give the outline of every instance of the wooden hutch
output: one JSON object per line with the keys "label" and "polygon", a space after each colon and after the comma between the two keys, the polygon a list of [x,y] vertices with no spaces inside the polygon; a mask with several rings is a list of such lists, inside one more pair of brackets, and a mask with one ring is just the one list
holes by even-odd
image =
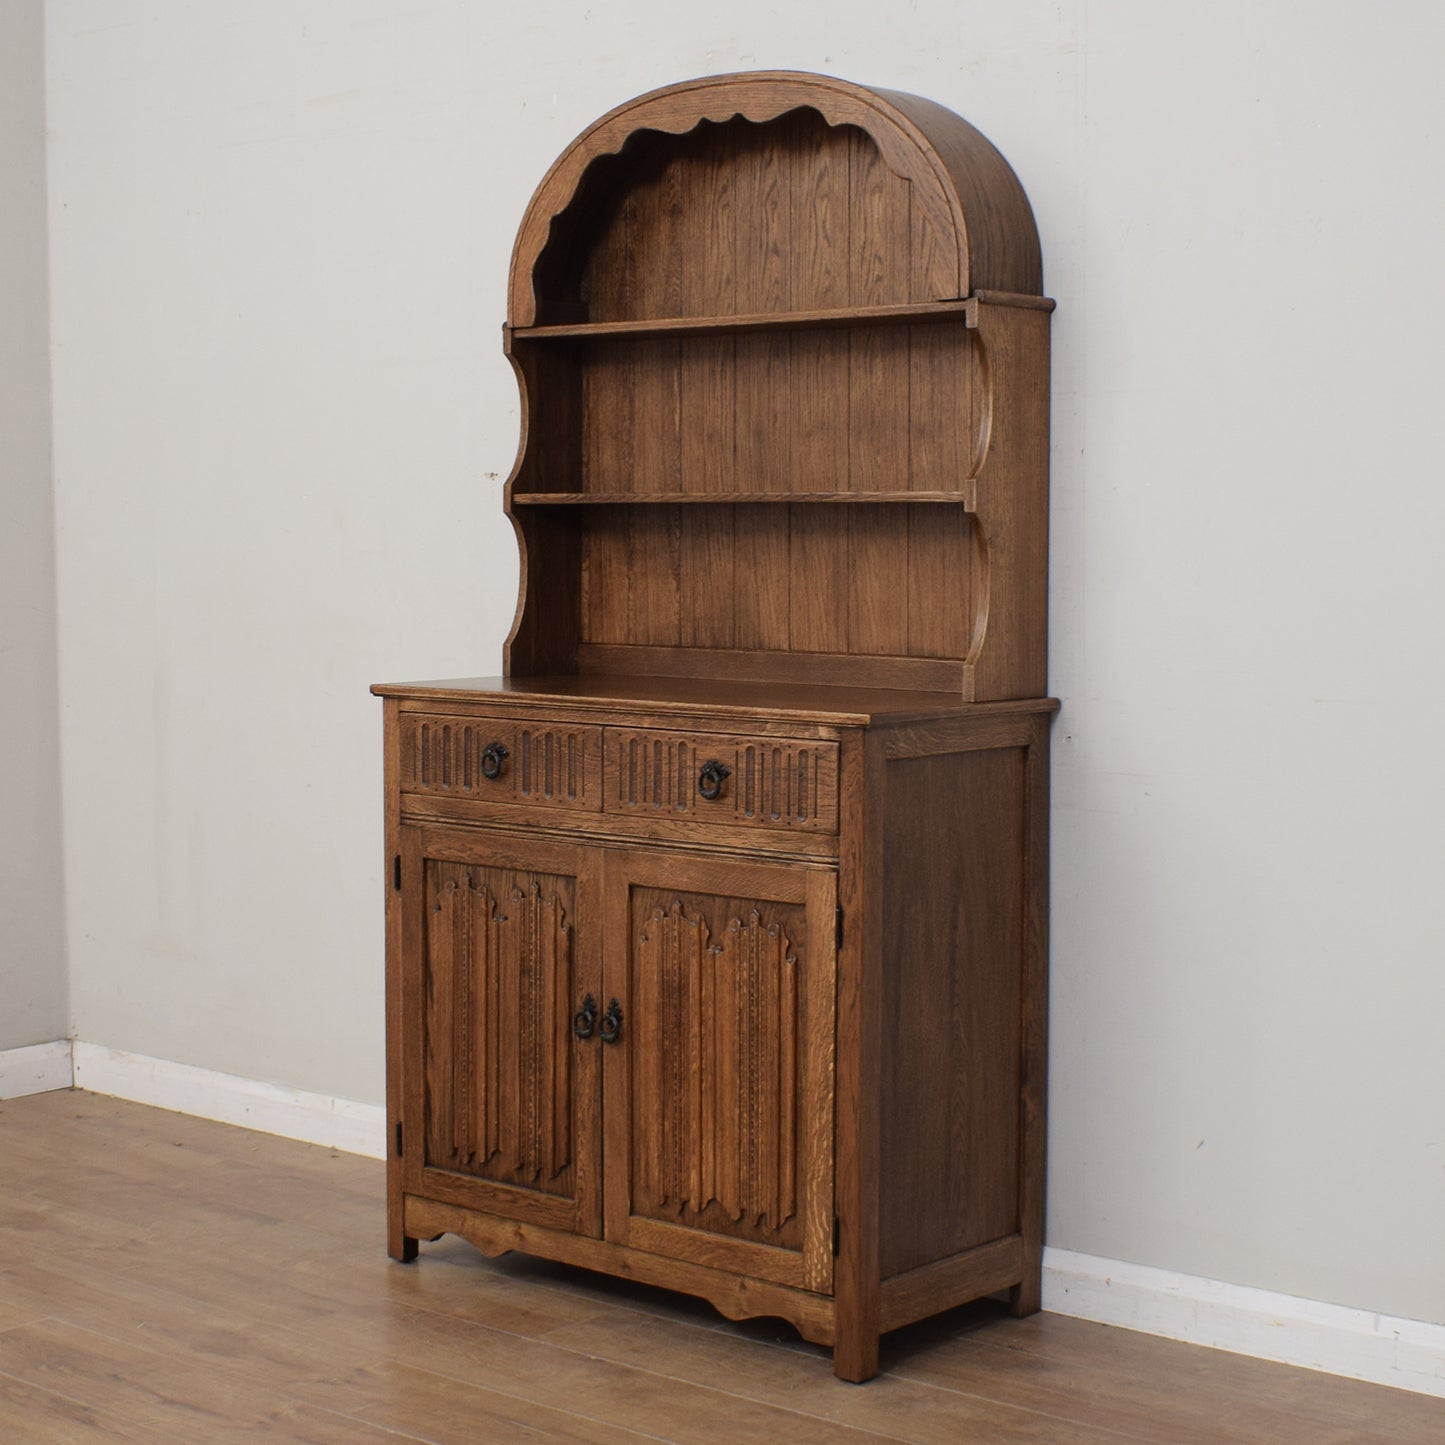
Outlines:
{"label": "wooden hutch", "polygon": [[876,1373],[880,1333],[978,1296],[1006,1291],[1017,1313],[1038,1309],[1043,1215],[1047,864],[1046,556],[1049,314],[1031,208],[1009,165],[978,131],[933,102],[810,74],[762,73],[703,78],[634,99],[595,122],[552,165],[525,213],[513,255],[504,343],[522,388],[522,440],[504,504],[521,546],[520,598],[501,677],[375,687],[385,700],[388,927],[389,1250],[412,1260],[419,1241],[452,1231],[490,1255],[516,1249],[697,1294],[731,1317],[778,1315],[833,1351],[838,1375],[860,1381]]}

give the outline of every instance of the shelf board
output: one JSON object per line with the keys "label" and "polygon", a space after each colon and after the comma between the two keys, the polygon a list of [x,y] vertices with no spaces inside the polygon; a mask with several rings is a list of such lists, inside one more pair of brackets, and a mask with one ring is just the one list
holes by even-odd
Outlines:
{"label": "shelf board", "polygon": [[669,492],[600,492],[514,493],[511,500],[514,506],[628,505],[659,504],[728,505],[735,504],[966,504],[967,493],[956,491],[723,492]]}
{"label": "shelf board", "polygon": [[925,303],[715,316],[670,317],[523,327],[513,328],[513,338],[540,341],[709,335],[738,331],[777,331],[865,325],[922,324],[962,320],[967,324],[972,322],[975,303],[966,299]]}

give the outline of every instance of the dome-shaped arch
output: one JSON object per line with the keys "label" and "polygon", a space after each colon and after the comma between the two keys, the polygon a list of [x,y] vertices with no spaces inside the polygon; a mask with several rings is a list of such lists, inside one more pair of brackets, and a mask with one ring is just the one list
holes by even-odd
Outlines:
{"label": "dome-shaped arch", "polygon": [[867,137],[888,169],[909,185],[913,205],[928,226],[937,254],[930,260],[939,299],[967,296],[984,289],[1039,295],[1042,281],[1037,233],[1027,198],[1007,162],[982,134],[946,108],[910,94],[869,89],[846,81],[798,72],[760,72],[700,78],[651,92],[614,109],[590,126],[563,152],[544,177],[527,208],[514,246],[509,283],[508,319],[512,326],[525,327],[539,323],[538,275],[550,245],[585,188],[589,172],[644,135],[683,137],[707,122],[721,125],[739,118],[764,126],[800,109],[815,112],[829,127],[853,127]]}

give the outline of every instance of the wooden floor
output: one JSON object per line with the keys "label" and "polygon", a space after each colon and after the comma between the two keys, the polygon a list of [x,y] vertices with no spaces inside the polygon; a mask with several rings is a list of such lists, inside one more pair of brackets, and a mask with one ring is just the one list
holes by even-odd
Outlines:
{"label": "wooden floor", "polygon": [[861,1388],[836,1382],[825,1354],[773,1321],[731,1325],[700,1302],[516,1256],[491,1263],[455,1239],[428,1245],[415,1265],[385,1259],[381,1163],[92,1095],[65,1092],[0,1103],[0,1442],[280,1440],[318,1442],[571,1440],[576,1441],[800,1442],[886,1440],[957,1442],[1310,1442],[1445,1442],[1445,1406],[1440,1401],[1049,1315],[1016,1321],[988,1303],[888,1336],[882,1376]]}

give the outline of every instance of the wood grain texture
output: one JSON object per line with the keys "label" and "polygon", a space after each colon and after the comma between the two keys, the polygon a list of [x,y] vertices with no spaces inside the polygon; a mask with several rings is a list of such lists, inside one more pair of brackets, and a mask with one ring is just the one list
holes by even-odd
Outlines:
{"label": "wood grain texture", "polygon": [[[635,816],[647,814],[725,824],[835,832],[838,824],[837,779],[837,747],[836,743],[677,731],[657,731],[611,727],[604,730],[606,783],[604,811]],[[698,788],[703,769],[708,763],[721,763],[729,773],[719,781],[716,797],[704,797]]]}
{"label": "wood grain texture", "polygon": [[[899,687],[897,658],[957,662],[944,684],[968,700],[1042,692],[1037,499],[1048,456],[1018,437],[1033,415],[999,407],[1000,435],[983,445],[996,414],[990,386],[1047,387],[1047,354],[1016,360],[1010,324],[991,319],[995,344],[982,348],[974,332],[984,311],[1048,321],[1021,290],[1036,281],[1037,244],[1026,201],[1002,158],[968,125],[921,101],[916,107],[822,78],[774,74],[695,83],[642,99],[606,117],[545,180],[517,244],[538,292],[513,277],[515,313],[507,334],[523,389],[524,439],[506,503],[514,516],[572,497],[589,503],[553,523],[568,586],[554,599],[526,581],[507,666],[533,669],[546,652],[586,668],[607,665],[593,648],[637,647],[668,655],[652,665],[699,675],[738,653],[801,660],[821,680],[840,681],[850,672]],[[957,498],[971,509],[982,465],[1022,502],[996,498],[985,529],[966,516],[826,507],[826,496]],[[989,291],[997,305],[969,298],[963,278],[970,242],[962,195],[980,212],[979,240],[1009,284]],[[518,529],[524,552],[548,548],[532,522]],[[721,498],[811,499],[778,507]],[[782,676],[776,663],[757,662],[755,676]],[[553,325],[535,326],[538,296]],[[933,150],[934,131],[949,133],[947,150]]]}
{"label": "wood grain texture", "polygon": [[961,325],[914,327],[858,323],[849,329],[760,330],[726,338],[668,339],[665,333],[624,341],[598,339],[579,349],[583,441],[579,465],[529,470],[513,489],[514,506],[571,494],[600,498],[675,500],[677,492],[746,495],[921,492],[963,497],[976,460],[978,419],[985,410],[983,359],[971,334]]}
{"label": "wood grain texture", "polygon": [[705,914],[658,890],[639,890],[634,894],[632,980],[636,1022],[633,1079],[639,1104],[634,1129],[634,1214],[658,1210],[666,1217],[698,1219],[716,1207],[734,1226],[744,1224],[750,1235],[783,1247],[796,1247],[797,1182],[798,1048],[798,958],[788,931],[799,926],[745,899],[707,900],[713,920],[732,914],[717,934]]}
{"label": "wood grain texture", "polygon": [[[842,1390],[818,1366],[827,1346],[801,1344],[780,1321],[727,1322],[706,1301],[519,1253],[488,1261],[459,1238],[426,1245],[424,1268],[392,1266],[377,1247],[384,1212],[380,1162],[93,1095],[64,1092],[0,1102],[8,1168],[0,1174],[0,1436],[19,1441],[130,1441],[431,1439],[455,1445],[534,1434],[605,1443],[646,1438],[999,1439],[1030,1442],[1156,1440],[1188,1445],[1437,1445],[1439,1400],[1048,1314],[1017,1320],[987,1300],[885,1337],[883,1378],[865,1390]],[[286,1270],[257,1269],[256,1259],[285,1252]]]}
{"label": "wood grain texture", "polygon": [[869,690],[896,688],[900,690],[946,692],[963,701],[971,686],[972,670],[968,663],[953,660],[899,656],[859,656],[848,653],[813,653],[760,649],[659,648],[584,642],[578,649],[578,660],[593,674],[617,673],[630,676],[705,680],[711,678],[734,682],[765,682],[786,687],[801,684],[833,688],[850,680]]}
{"label": "wood grain texture", "polygon": [[591,195],[609,184],[627,138],[646,133],[688,141],[708,122],[736,124],[735,115],[762,129],[801,108],[821,118],[832,131],[845,127],[862,132],[900,181],[909,185],[936,238],[925,277],[952,297],[966,296],[975,288],[1037,293],[1040,283],[1037,235],[1025,196],[1007,162],[981,134],[942,107],[903,94],[875,91],[827,77],[790,72],[758,72],[753,74],[706,77],[636,98],[598,120],[564,152],[538,187],[520,228],[512,259],[508,318],[518,327],[530,324],[556,300],[565,303],[576,256],[586,255],[588,229],[596,224]]}
{"label": "wood grain texture", "polygon": [[938,1313],[962,1301],[969,1301],[1015,1287],[1026,1266],[1022,1238],[1016,1234],[996,1239],[889,1276],[883,1282],[880,1293],[880,1321],[883,1331],[890,1331]]}
{"label": "wood grain texture", "polygon": [[561,512],[522,509],[508,512],[519,547],[519,590],[516,614],[503,651],[503,670],[520,674],[547,674],[577,670],[577,642],[582,628],[583,532],[576,519]]}
{"label": "wood grain texture", "polygon": [[731,676],[672,676],[658,672],[628,673],[609,671],[520,677],[471,677],[427,682],[374,684],[373,694],[399,698],[402,712],[453,710],[460,716],[477,707],[543,719],[596,721],[600,709],[610,718],[652,726],[652,720],[688,715],[706,726],[705,719],[745,718],[749,729],[799,734],[801,724],[816,722],[825,726],[887,724],[890,728],[913,723],[974,720],[970,725],[997,718],[1058,711],[1057,699],[1040,698],[967,705],[948,689],[888,687],[847,679],[831,685],[803,678],[757,682]]}
{"label": "wood grain texture", "polygon": [[[1016,1312],[1036,1309],[1043,1219],[1044,805],[1048,326],[1033,219],[1017,179],[986,139],[936,105],[820,77],[773,72],[693,81],[639,98],[597,121],[545,176],[517,236],[504,341],[522,390],[522,442],[504,498],[522,549],[521,598],[500,681],[390,687],[402,896],[393,956],[402,1114],[409,1137],[397,1245],[452,1228],[492,1252],[519,1246],[696,1290],[740,1315],[769,1302],[834,1351],[834,1373],[856,1382],[875,1374],[883,1332],[979,1293],[1008,1289]],[[480,778],[483,735],[514,754],[498,777]]]}
{"label": "wood grain texture", "polygon": [[1022,936],[1026,873],[1024,849],[1024,750],[1015,748],[890,761],[883,784],[885,860],[881,893],[885,1035],[909,1042],[882,1081],[882,1232],[880,1268],[883,1279],[1019,1232],[1019,1101],[1021,1085]]}
{"label": "wood grain texture", "polygon": [[493,1178],[565,1195],[571,1160],[570,1020],[574,1011],[572,938],[576,891],[570,878],[427,859],[423,879],[427,961],[425,1164],[429,1166]]}
{"label": "wood grain texture", "polygon": [[1024,784],[1024,870],[1025,902],[1022,937],[1021,1080],[1019,1107],[1019,1221],[1024,1254],[1022,1277],[1011,1293],[1011,1309],[1021,1317],[1035,1312],[1042,1307],[1042,1258],[1044,1243],[1046,1174],[1049,968],[1048,880],[1049,872],[1049,716],[1033,715],[1026,757]]}
{"label": "wood grain texture", "polygon": [[[607,1155],[620,1163],[607,1174],[607,1237],[617,1242],[798,1287],[829,1278],[831,1242],[831,1140],[833,976],[832,946],[817,916],[832,896],[830,874],[697,857],[614,854],[608,858],[607,988],[633,1023],[605,1063]],[[809,880],[825,880],[820,894]]]}
{"label": "wood grain texture", "polygon": [[[601,808],[601,729],[538,724],[506,716],[457,716],[408,713],[400,719],[400,789],[409,792],[592,811]],[[487,749],[506,749],[493,754],[489,763]],[[497,773],[488,777],[488,767]]]}
{"label": "wood grain texture", "polygon": [[[850,179],[858,160],[881,173],[868,207],[886,206],[896,224],[938,238],[909,180],[895,172],[870,136],[858,126],[830,126],[812,109],[801,108],[760,125],[740,118],[680,135],[638,134],[624,163],[612,167],[617,192],[606,214],[568,239],[579,259],[575,294],[588,310],[587,323],[516,330],[516,336],[555,340],[628,335],[638,322],[655,321],[676,336],[679,318],[744,318],[736,329],[749,331],[762,325],[748,318],[795,313],[823,313],[852,304],[914,309],[919,320],[948,313],[923,309],[956,298],[941,279],[937,245],[918,275],[908,267],[909,249],[875,266],[895,277],[890,295],[849,295],[847,252],[851,241],[875,223],[850,196]],[[795,197],[801,195],[818,203],[799,210]]]}
{"label": "wood grain texture", "polygon": [[541,839],[404,825],[401,830],[403,939],[399,961],[405,1134],[410,1137],[403,1174],[406,1189],[552,1223],[595,1230],[598,1211],[597,1058],[573,1035],[572,1020],[587,995],[599,993],[597,920],[587,923],[591,858],[577,849]]}
{"label": "wood grain texture", "polygon": [[[647,845],[668,850],[705,850],[749,858],[770,857],[802,862],[835,862],[839,852],[837,834],[782,829],[761,831],[754,825],[733,826],[714,820],[698,821],[662,815],[611,812],[590,823],[589,841]],[[535,810],[409,797],[401,815],[404,822],[525,828],[531,835],[563,841],[576,841],[570,814],[547,810]]]}
{"label": "wood grain texture", "polygon": [[883,1067],[882,996],[883,918],[880,904],[883,873],[883,767],[876,736],[861,730],[845,734],[841,746],[841,832],[838,883],[843,936],[838,951],[835,1178],[838,1248],[833,1278],[837,1312],[834,1371],[842,1380],[863,1381],[877,1373],[880,1329],[880,1139],[879,1080]]}
{"label": "wood grain texture", "polygon": [[985,575],[975,562],[974,573],[987,576],[986,591],[973,610],[975,632],[968,659],[974,664],[977,698],[1023,698],[1046,693],[1049,398],[1049,317],[1047,312],[1017,307],[980,305],[978,334],[988,376],[986,438],[976,475],[978,532],[988,567]]}

